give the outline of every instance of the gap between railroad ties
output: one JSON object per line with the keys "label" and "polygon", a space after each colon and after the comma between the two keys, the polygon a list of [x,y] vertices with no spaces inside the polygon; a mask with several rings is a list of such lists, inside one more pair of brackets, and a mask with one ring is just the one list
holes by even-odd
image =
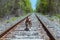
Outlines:
{"label": "gap between railroad ties", "polygon": [[[44,23],[42,21],[39,16],[36,15],[38,14],[31,14],[33,15],[29,15],[27,16],[15,24],[11,27],[9,28],[1,34],[0,33],[0,38],[3,40],[55,40],[56,38],[51,34],[50,30],[48,30]],[[28,26],[29,31],[25,31],[24,29],[26,28],[25,22],[27,17],[28,17],[31,22],[32,26]],[[28,23],[28,25],[29,25],[29,24]]]}

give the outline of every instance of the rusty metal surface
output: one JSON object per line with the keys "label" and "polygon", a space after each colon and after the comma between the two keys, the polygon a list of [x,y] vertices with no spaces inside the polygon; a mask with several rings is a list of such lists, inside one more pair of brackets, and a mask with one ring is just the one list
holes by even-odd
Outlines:
{"label": "rusty metal surface", "polygon": [[27,17],[31,16],[29,15],[27,16],[15,24],[11,27],[6,30],[2,33],[0,34],[0,38],[1,38],[11,30],[15,28],[16,28],[17,25],[26,19],[26,17]]}
{"label": "rusty metal surface", "polygon": [[44,30],[45,30],[47,34],[50,38],[50,40],[55,40],[55,38],[54,37],[44,24],[37,15],[36,16],[42,25]]}
{"label": "rusty metal surface", "polygon": [[40,15],[37,14],[39,18],[49,31],[55,39],[56,40],[60,40],[60,26],[59,25],[55,25],[57,24],[49,20],[46,16]]}
{"label": "rusty metal surface", "polygon": [[0,35],[1,40],[9,40],[22,39],[34,39],[47,40],[55,40],[53,36],[52,36],[47,28],[44,28],[45,26],[37,16],[34,15],[36,14],[31,14],[33,15],[28,16],[32,23],[32,24],[31,28],[29,25],[28,29],[29,27],[29,31],[26,31],[24,30],[26,26],[25,23],[25,17],[24,19],[20,21],[16,24],[4,32],[3,32],[1,36]]}

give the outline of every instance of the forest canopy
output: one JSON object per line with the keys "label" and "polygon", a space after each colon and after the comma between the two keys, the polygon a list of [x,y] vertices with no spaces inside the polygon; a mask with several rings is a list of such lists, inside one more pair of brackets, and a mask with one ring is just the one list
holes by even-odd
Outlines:
{"label": "forest canopy", "polygon": [[36,12],[39,13],[47,14],[51,15],[60,14],[60,1],[58,0],[37,0],[36,8]]}
{"label": "forest canopy", "polygon": [[[30,0],[0,0],[0,17],[2,17],[6,15],[10,15],[13,14],[14,16],[14,14],[18,16],[19,15],[18,10],[19,9],[21,13],[19,14],[21,14],[27,13],[25,14],[32,12],[32,10]],[[24,13],[22,13],[22,12],[23,12]]]}

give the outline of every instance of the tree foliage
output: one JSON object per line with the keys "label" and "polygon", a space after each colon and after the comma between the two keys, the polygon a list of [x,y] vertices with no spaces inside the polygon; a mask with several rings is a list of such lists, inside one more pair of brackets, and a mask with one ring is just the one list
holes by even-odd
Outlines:
{"label": "tree foliage", "polygon": [[44,13],[48,11],[48,2],[45,0],[38,0],[36,6],[36,12],[39,12]]}
{"label": "tree foliage", "polygon": [[1,17],[6,15],[15,14],[17,15],[18,13],[17,12],[19,8],[22,12],[27,13],[32,12],[31,4],[29,0],[0,0],[0,17]]}
{"label": "tree foliage", "polygon": [[59,4],[60,6],[60,1],[58,0],[37,0],[36,8],[36,12],[46,14],[52,15],[58,13],[60,13],[60,9],[59,11],[60,7]]}
{"label": "tree foliage", "polygon": [[26,13],[32,12],[32,10],[30,0],[20,0],[18,3],[20,7],[21,9],[22,7],[22,10]]}

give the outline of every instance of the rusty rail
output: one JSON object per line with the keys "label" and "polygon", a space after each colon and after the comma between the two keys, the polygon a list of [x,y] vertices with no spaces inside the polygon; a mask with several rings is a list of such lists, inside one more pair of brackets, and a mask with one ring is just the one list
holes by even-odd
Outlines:
{"label": "rusty rail", "polygon": [[0,34],[0,38],[1,38],[5,35],[11,30],[17,26],[17,25],[23,21],[28,17],[32,14],[27,15],[25,18],[24,18],[15,24],[11,27],[4,31],[4,32]]}
{"label": "rusty rail", "polygon": [[54,36],[51,34],[47,28],[39,18],[36,14],[35,14],[37,18],[40,22],[41,23],[43,28],[47,34],[49,36],[50,40],[55,40]]}
{"label": "rusty rail", "polygon": [[[13,29],[16,28],[19,23],[23,22],[26,18],[27,17],[31,16],[29,15],[27,16],[18,22],[8,29],[2,33],[0,34],[0,38],[2,38],[9,32]],[[37,15],[35,15],[41,24],[43,28],[43,31],[44,29],[47,35],[50,39],[51,40],[55,40],[54,36],[52,35],[44,24],[39,18]]]}

